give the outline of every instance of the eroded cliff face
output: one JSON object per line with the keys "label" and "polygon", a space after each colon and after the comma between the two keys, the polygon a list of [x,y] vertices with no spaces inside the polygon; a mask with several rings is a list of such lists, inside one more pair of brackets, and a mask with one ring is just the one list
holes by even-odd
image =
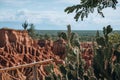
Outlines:
{"label": "eroded cliff face", "polygon": [[0,32],[0,39],[1,37],[0,42],[0,47],[4,47],[5,45],[9,45],[11,43],[15,43],[13,44],[17,43],[25,45],[32,45],[33,43],[32,39],[29,37],[27,31],[14,30],[10,29],[1,29]]}
{"label": "eroded cliff face", "polygon": [[[46,40],[40,41],[34,40],[30,37],[29,36],[27,31],[16,30],[8,29],[0,29],[0,69],[7,67],[10,67],[24,64],[40,61],[48,59],[54,59],[54,64],[62,63],[62,61],[59,57],[59,56],[54,55],[52,50],[53,48],[53,41],[49,40],[51,41]],[[44,74],[44,71],[43,72]]]}
{"label": "eroded cliff face", "polygon": [[60,56],[61,59],[64,59],[66,55],[66,43],[64,39],[60,39],[56,41],[54,41],[53,46],[53,50],[52,50],[54,53],[55,54],[59,56]]}

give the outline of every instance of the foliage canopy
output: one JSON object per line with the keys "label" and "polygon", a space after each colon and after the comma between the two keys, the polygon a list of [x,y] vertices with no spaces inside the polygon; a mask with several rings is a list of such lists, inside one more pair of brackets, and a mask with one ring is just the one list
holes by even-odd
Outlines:
{"label": "foliage canopy", "polygon": [[76,14],[75,14],[74,18],[77,22],[80,16],[81,19],[82,21],[85,16],[87,18],[89,14],[89,13],[93,13],[95,9],[96,10],[97,10],[98,13],[103,17],[104,17],[104,15],[102,11],[104,9],[108,7],[113,7],[111,8],[116,9],[116,4],[119,2],[116,0],[80,0],[80,3],[76,5],[70,6],[68,7],[64,10],[67,14],[72,13],[75,11]]}

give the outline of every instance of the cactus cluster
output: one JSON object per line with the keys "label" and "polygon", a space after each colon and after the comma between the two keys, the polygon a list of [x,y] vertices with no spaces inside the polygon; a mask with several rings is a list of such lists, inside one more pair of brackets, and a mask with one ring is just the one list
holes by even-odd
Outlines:
{"label": "cactus cluster", "polygon": [[66,40],[67,44],[66,45],[66,50],[67,56],[66,54],[65,63],[66,61],[65,65],[60,65],[60,70],[63,75],[62,80],[94,80],[95,78],[93,71],[93,69],[91,68],[86,70],[85,67],[85,62],[83,58],[82,60],[82,56],[80,48],[80,43],[78,34],[72,32],[71,30],[71,26],[69,24],[67,27],[68,32],[67,30],[67,33],[63,32],[62,32],[58,34],[59,36],[60,37]]}
{"label": "cactus cluster", "polygon": [[[100,36],[98,30],[97,33],[96,38],[97,46],[93,45],[94,54],[93,62],[92,66],[88,67],[87,69],[85,68],[86,64],[84,59],[82,59],[82,57],[78,35],[76,33],[72,33],[71,30],[70,25],[68,25],[68,31],[67,33],[63,32],[59,33],[59,35],[58,36],[62,38],[67,42],[66,47],[66,51],[67,55],[65,57],[65,64],[63,65],[59,65],[59,70],[61,71],[62,75],[63,76],[56,75],[53,70],[49,70],[50,72],[51,73],[47,76],[46,76],[45,80],[120,80],[120,73],[119,68],[120,70],[120,64],[118,63],[113,63],[111,59],[112,57],[113,52],[112,48],[113,48],[112,44],[110,44],[109,36],[112,31],[112,29],[110,25],[107,25],[109,26],[103,28],[103,36]],[[48,67],[47,69],[49,69]]]}
{"label": "cactus cluster", "polygon": [[[94,57],[93,64],[94,72],[97,79],[99,79],[106,80],[104,79],[111,80],[120,80],[120,78],[117,76],[120,74],[116,69],[117,67],[117,70],[120,66],[114,66],[117,64],[113,64],[112,60],[111,59],[114,51],[113,50],[113,45],[108,41],[110,41],[109,39],[109,35],[112,31],[113,30],[109,24],[108,26],[103,28],[103,36],[101,37],[102,36],[96,37],[96,41],[98,45],[99,46],[95,49],[95,53],[96,55]],[[118,77],[113,77],[116,76]]]}
{"label": "cactus cluster", "polygon": [[99,37],[95,37],[97,38],[96,39],[97,44],[103,46],[107,46],[105,47],[109,46],[109,40],[108,42],[109,38],[109,35],[112,31],[112,29],[110,25],[106,26],[108,27],[103,27],[103,34],[104,36],[103,37],[98,36],[98,34],[99,36],[99,32],[97,30],[97,34],[95,35]]}

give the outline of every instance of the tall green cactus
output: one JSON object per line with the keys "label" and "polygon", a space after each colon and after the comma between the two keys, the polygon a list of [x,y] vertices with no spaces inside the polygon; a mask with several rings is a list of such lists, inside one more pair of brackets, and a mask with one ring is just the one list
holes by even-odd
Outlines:
{"label": "tall green cactus", "polygon": [[95,75],[96,73],[96,77],[99,78],[104,79],[105,78],[109,80],[111,80],[111,75],[110,77],[111,73],[110,75],[111,69],[110,65],[111,66],[110,62],[111,63],[112,50],[112,46],[113,45],[109,44],[109,35],[112,31],[112,29],[110,25],[108,25],[108,26],[103,28],[103,32],[104,36],[102,37],[97,37],[96,41],[98,45],[100,45],[102,46],[96,49],[96,54],[94,58],[94,66],[93,64]]}
{"label": "tall green cactus", "polygon": [[[66,50],[68,54],[66,55],[69,56],[70,55],[72,57],[71,53],[72,54],[75,52],[71,49],[74,49],[75,45],[76,46],[80,48],[79,38],[77,34],[72,32],[71,30],[71,26],[69,25],[67,25],[67,33],[65,32],[60,32],[58,33],[58,37],[61,37],[62,38],[67,42],[66,47],[67,50]],[[69,53],[70,53],[70,54],[69,55]]]}
{"label": "tall green cactus", "polygon": [[67,29],[68,41],[68,46],[72,47],[71,46],[70,40],[71,36],[71,25],[67,25]]}
{"label": "tall green cactus", "polygon": [[111,25],[109,25],[105,28],[104,26],[103,31],[103,32],[105,40],[106,46],[109,46],[109,42],[108,39],[109,35],[108,37],[109,33],[111,33],[113,29],[112,30]]}
{"label": "tall green cactus", "polygon": [[[66,65],[63,66],[63,65],[60,66],[60,70],[63,74],[64,76],[62,77],[66,79],[64,80],[84,80],[86,77],[90,79],[91,78],[89,77],[93,75],[87,75],[84,73],[86,73],[84,67],[85,65],[84,61],[81,56],[80,47],[79,37],[75,32],[74,34],[71,30],[71,26],[69,24],[67,27],[67,35],[66,33],[67,37],[67,41],[66,39],[67,43],[66,48],[67,55],[66,56]],[[93,71],[92,73],[94,74]],[[88,71],[87,73],[88,74]]]}

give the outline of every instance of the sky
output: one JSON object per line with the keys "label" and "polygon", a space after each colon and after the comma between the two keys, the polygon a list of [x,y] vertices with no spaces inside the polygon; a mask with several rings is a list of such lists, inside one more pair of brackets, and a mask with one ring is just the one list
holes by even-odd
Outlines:
{"label": "sky", "polygon": [[74,30],[102,30],[104,26],[111,25],[114,30],[120,30],[120,0],[118,0],[117,9],[115,10],[111,8],[106,8],[108,9],[103,10],[103,12],[105,16],[105,18],[102,18],[99,14],[95,12],[94,14],[90,14],[86,20],[85,18],[82,22],[80,19],[77,23],[74,19],[74,13],[70,14],[65,13],[64,10],[66,7],[74,5],[79,3],[80,0],[0,0],[0,28],[4,27],[9,28],[19,29],[23,29],[22,25],[27,19],[28,23],[32,23],[35,25],[35,29],[42,30],[66,30],[66,27],[69,23],[71,26],[73,31]]}

